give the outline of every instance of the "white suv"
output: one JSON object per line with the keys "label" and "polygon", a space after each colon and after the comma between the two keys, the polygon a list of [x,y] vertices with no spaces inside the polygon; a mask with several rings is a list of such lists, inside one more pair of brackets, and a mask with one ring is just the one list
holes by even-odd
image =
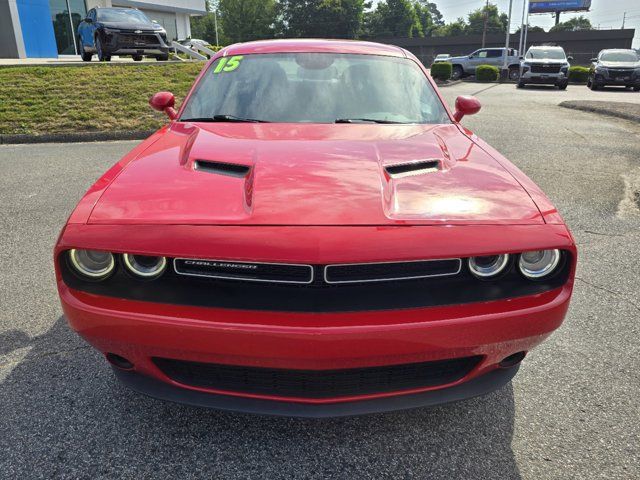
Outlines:
{"label": "white suv", "polygon": [[567,57],[562,47],[556,46],[531,46],[525,55],[520,67],[520,75],[517,87],[522,88],[527,84],[546,84],[555,85],[562,90],[566,89],[569,81],[569,70],[570,66],[569,62],[573,57]]}

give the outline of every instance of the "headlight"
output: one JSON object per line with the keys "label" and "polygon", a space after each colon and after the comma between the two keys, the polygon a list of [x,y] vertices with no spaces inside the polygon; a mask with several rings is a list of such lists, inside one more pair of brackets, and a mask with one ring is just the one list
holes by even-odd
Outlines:
{"label": "headlight", "polygon": [[165,257],[124,254],[122,257],[125,265],[130,272],[137,276],[145,278],[154,278],[162,274],[166,268],[167,262]]}
{"label": "headlight", "polygon": [[116,33],[119,33],[120,31],[115,29],[105,28],[104,29],[104,33],[108,35],[112,35]]}
{"label": "headlight", "polygon": [[115,263],[113,255],[107,252],[92,250],[83,250],[73,249],[69,251],[69,258],[71,263],[77,272],[87,277],[94,279],[101,279],[105,278],[112,273],[115,267]]}
{"label": "headlight", "polygon": [[484,279],[491,278],[496,276],[503,272],[508,264],[509,258],[509,254],[504,254],[500,255],[484,256],[471,257],[468,261],[468,265],[471,272],[476,277]]}
{"label": "headlight", "polygon": [[595,69],[595,73],[606,74],[607,71],[606,68],[600,67],[596,67]]}
{"label": "headlight", "polygon": [[519,269],[524,276],[530,279],[538,279],[546,276],[550,274],[555,270],[559,263],[561,255],[559,250],[555,249],[553,250],[542,250],[525,252],[520,255],[519,264]]}

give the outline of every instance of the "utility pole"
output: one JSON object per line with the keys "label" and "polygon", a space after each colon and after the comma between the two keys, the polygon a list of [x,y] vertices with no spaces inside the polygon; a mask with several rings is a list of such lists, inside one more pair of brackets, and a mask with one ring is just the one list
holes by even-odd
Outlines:
{"label": "utility pole", "polygon": [[482,40],[482,44],[481,48],[485,48],[485,42],[487,26],[488,18],[488,10],[489,0],[486,0],[486,4],[483,17],[484,17],[483,28]]}
{"label": "utility pole", "polygon": [[628,12],[624,12],[623,15],[622,25],[621,29],[624,29],[625,27],[626,13]]}
{"label": "utility pole", "polygon": [[523,0],[522,21],[521,20],[520,34],[518,50],[520,56],[522,56],[524,52],[523,53],[524,47],[523,42],[524,38],[525,22],[525,16],[527,9],[528,4],[528,0]]}
{"label": "utility pole", "polygon": [[511,22],[512,8],[513,0],[509,0],[509,9],[507,26],[506,31],[505,49],[503,53],[504,56],[502,73],[504,79],[508,78],[509,73],[508,72],[508,54],[509,50],[510,28]]}

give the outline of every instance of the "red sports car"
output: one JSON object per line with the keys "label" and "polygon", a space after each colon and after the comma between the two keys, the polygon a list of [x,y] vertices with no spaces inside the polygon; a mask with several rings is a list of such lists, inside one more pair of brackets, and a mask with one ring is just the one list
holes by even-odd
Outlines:
{"label": "red sports car", "polygon": [[481,108],[476,98],[458,97],[453,114],[445,105],[427,71],[410,52],[393,46],[353,41],[283,40],[238,44],[224,48],[205,66],[179,111],[174,110],[174,96],[165,91],[155,95],[149,103],[167,114],[171,122],[131,151],[91,187],[69,218],[55,247],[57,283],[64,312],[72,328],[107,357],[119,379],[135,390],[162,399],[237,411],[312,417],[346,415],[438,404],[486,393],[510,382],[524,356],[562,323],[570,301],[576,263],[576,244],[559,214],[541,190],[510,162],[458,122]]}

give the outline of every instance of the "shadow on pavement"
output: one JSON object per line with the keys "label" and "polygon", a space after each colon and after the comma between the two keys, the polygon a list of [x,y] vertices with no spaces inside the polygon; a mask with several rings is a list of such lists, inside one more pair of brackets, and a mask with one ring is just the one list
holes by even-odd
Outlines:
{"label": "shadow on pavement", "polygon": [[[61,316],[47,333],[31,340],[29,353],[10,371],[0,388],[0,472],[9,472],[11,478],[52,477],[94,478],[105,477],[148,478],[431,478],[520,479],[511,446],[514,424],[514,399],[511,385],[484,397],[435,408],[339,419],[315,420],[240,415],[165,403],[141,396],[119,385],[101,355],[86,346],[67,326]],[[14,348],[24,347],[26,340],[22,338]]]}

